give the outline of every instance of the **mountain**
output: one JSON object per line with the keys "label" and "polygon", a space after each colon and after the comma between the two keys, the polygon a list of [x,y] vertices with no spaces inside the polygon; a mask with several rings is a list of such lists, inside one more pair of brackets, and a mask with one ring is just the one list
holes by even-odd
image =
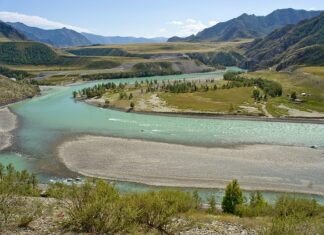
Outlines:
{"label": "mountain", "polygon": [[93,44],[123,44],[142,43],[155,43],[166,42],[167,40],[167,38],[160,37],[152,38],[148,38],[138,37],[140,38],[135,37],[131,37],[111,36],[103,36],[87,33],[81,33]]}
{"label": "mountain", "polygon": [[91,43],[86,37],[79,33],[75,31],[66,28],[58,29],[47,30],[35,27],[31,27],[19,22],[15,23],[7,23],[25,35],[29,39],[34,41],[46,43],[51,45],[55,47],[64,47],[77,46],[90,45]]}
{"label": "mountain", "polygon": [[0,22],[0,39],[11,41],[15,41],[24,40],[27,38],[24,35],[17,30],[11,26],[1,21]]}
{"label": "mountain", "polygon": [[296,10],[288,8],[290,9],[280,9],[273,12],[266,16],[259,16],[244,14],[238,17],[228,21],[219,23],[209,28],[207,28],[200,32],[196,35],[192,35],[188,37],[184,38],[174,37],[169,39],[168,42],[185,41],[193,42],[198,41],[229,41],[242,38],[259,38],[265,36],[274,30],[282,27],[289,24],[295,24],[303,20],[312,18],[318,16],[322,11],[316,11]]}
{"label": "mountain", "polygon": [[250,69],[260,69],[275,66],[277,70],[281,70],[291,65],[301,64],[312,65],[324,65],[324,12],[318,16],[314,18],[302,21],[296,25],[288,25],[271,33],[263,39],[257,39],[245,48],[246,50],[245,56],[248,58],[243,63],[243,67]]}

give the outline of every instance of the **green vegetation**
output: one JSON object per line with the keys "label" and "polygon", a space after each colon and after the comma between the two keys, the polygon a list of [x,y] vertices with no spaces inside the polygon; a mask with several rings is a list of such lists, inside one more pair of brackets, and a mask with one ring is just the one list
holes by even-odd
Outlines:
{"label": "green vegetation", "polygon": [[0,62],[10,64],[36,64],[34,65],[41,64],[55,64],[58,59],[58,55],[49,47],[47,45],[35,42],[4,42],[0,44]]}
{"label": "green vegetation", "polygon": [[13,81],[5,77],[0,76],[0,105],[3,105],[21,100],[26,98],[30,98],[36,95],[39,91],[38,87],[31,84],[27,81]]}
{"label": "green vegetation", "polygon": [[[257,77],[261,77],[262,79],[274,81],[280,83],[283,89],[283,95],[280,97],[276,97],[269,99],[266,104],[266,107],[269,113],[276,117],[288,115],[288,111],[284,107],[290,108],[295,110],[308,111],[308,112],[313,111],[324,113],[324,96],[323,92],[324,86],[324,76],[321,75],[324,73],[324,67],[300,67],[290,72],[261,71],[258,71],[244,74],[240,75],[249,78]],[[296,98],[303,101],[299,103],[292,102],[290,98],[292,93],[296,92]],[[305,95],[301,95],[304,93]]]}
{"label": "green vegetation", "polygon": [[22,80],[31,76],[28,72],[20,70],[14,70],[4,67],[0,67],[0,75],[7,76],[5,77],[11,78],[15,78],[17,80]]}
{"label": "green vegetation", "polygon": [[234,214],[236,212],[236,208],[237,206],[242,204],[243,202],[243,195],[237,180],[233,180],[230,184],[228,184],[225,190],[225,195],[222,202],[222,208],[225,213],[230,213]]}
{"label": "green vegetation", "polygon": [[5,167],[0,163],[0,231],[5,228],[13,226],[27,226],[34,218],[38,216],[40,212],[40,206],[36,203],[28,203],[28,199],[25,198],[25,196],[34,196],[39,195],[39,191],[37,185],[37,180],[35,174],[30,174],[26,171],[16,171],[12,165],[9,165]]}
{"label": "green vegetation", "polygon": [[266,96],[269,95],[272,97],[277,97],[282,95],[282,87],[280,83],[274,81],[262,79],[263,78],[250,78],[248,79],[238,75],[241,73],[230,72],[228,72],[224,74],[224,80],[229,81],[231,81],[225,85],[224,86],[225,88],[242,87],[250,87],[254,86],[259,88],[263,90]]}
{"label": "green vegetation", "polygon": [[221,52],[216,51],[216,52],[196,53],[188,53],[188,56],[193,59],[195,59],[203,63],[204,64],[214,66],[237,66],[243,58],[241,54],[234,51],[230,51],[226,52],[220,51]]}
{"label": "green vegetation", "polygon": [[80,56],[121,56],[126,57],[132,55],[122,49],[118,48],[100,48],[92,47],[94,48],[86,47],[88,48],[69,49],[68,48],[67,52]]}
{"label": "green vegetation", "polygon": [[168,75],[181,74],[181,72],[180,71],[176,71],[172,69],[171,63],[167,62],[151,62],[147,63],[141,63],[135,64],[133,68],[131,70],[124,72],[112,72],[108,73],[88,74],[80,77],[84,80],[91,80],[116,79],[123,78],[144,77],[159,76]]}
{"label": "green vegetation", "polygon": [[[78,185],[66,185],[62,183],[49,184],[46,193],[42,193],[43,197],[51,197],[40,199],[36,176],[24,171],[18,172],[10,165],[5,167],[0,164],[0,232],[17,231],[18,227],[28,227],[30,223],[41,218],[53,217],[56,224],[50,232],[70,232],[98,234],[172,234],[187,230],[191,228],[204,226],[209,221],[227,221],[227,223],[240,223],[253,229],[261,234],[271,235],[282,234],[321,234],[324,230],[323,224],[324,220],[324,208],[314,200],[301,199],[285,195],[278,198],[274,205],[267,204],[260,192],[251,193],[249,201],[244,200],[238,183],[235,179],[227,186],[222,204],[223,212],[218,209],[213,194],[208,200],[208,208],[203,210],[201,199],[197,191],[191,193],[168,189],[147,192],[122,194],[112,185],[103,180],[93,179],[88,179]],[[49,199],[55,203],[50,207],[46,206],[43,202]]]}

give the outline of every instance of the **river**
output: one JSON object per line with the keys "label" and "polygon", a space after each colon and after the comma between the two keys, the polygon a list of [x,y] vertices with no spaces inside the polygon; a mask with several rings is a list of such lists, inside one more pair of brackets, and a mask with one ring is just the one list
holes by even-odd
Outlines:
{"label": "river", "polygon": [[[51,179],[77,176],[68,170],[57,157],[56,147],[64,140],[82,134],[88,134],[139,139],[196,146],[214,147],[219,146],[232,146],[242,144],[274,144],[300,146],[317,146],[324,149],[324,125],[303,123],[271,122],[240,120],[234,120],[206,119],[149,115],[121,112],[94,107],[81,102],[75,102],[72,96],[72,92],[105,81],[96,81],[65,87],[55,87],[44,91],[41,96],[11,105],[10,109],[18,116],[19,126],[14,132],[14,143],[8,150],[0,152],[0,162],[5,163],[13,162],[20,169],[26,169],[36,172],[44,183]],[[140,80],[170,80],[187,78],[192,79],[221,78],[224,72],[213,72],[209,73],[143,78],[122,79],[114,80],[115,83],[124,82],[133,83]],[[118,186],[125,190],[137,190],[147,188],[136,184],[123,183]]]}

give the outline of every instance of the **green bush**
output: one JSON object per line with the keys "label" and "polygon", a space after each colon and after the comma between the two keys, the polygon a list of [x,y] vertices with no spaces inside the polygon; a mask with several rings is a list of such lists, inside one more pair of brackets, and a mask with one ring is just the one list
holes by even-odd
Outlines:
{"label": "green bush", "polygon": [[39,195],[39,191],[37,188],[37,180],[34,174],[30,174],[26,171],[17,171],[11,164],[5,167],[0,163],[0,229],[10,226],[15,225],[20,225],[27,224],[35,218],[36,214],[33,209],[36,207],[36,203],[28,204],[28,200],[23,196],[34,196]]}
{"label": "green bush", "polygon": [[324,221],[323,214],[324,210],[322,206],[318,204],[315,200],[297,198],[290,196],[285,195],[278,198],[274,207],[274,216],[272,220],[272,224],[268,230],[266,234],[273,235],[278,235],[285,234],[289,235],[318,234],[323,234],[324,230]]}
{"label": "green bush", "polygon": [[225,196],[223,198],[222,204],[222,208],[225,213],[230,213],[234,214],[235,212],[235,208],[239,205],[243,203],[243,195],[238,182],[235,178],[231,183],[227,185],[225,192]]}
{"label": "green bush", "polygon": [[137,223],[145,226],[148,228],[155,229],[162,233],[168,233],[168,225],[170,225],[174,216],[180,213],[183,213],[195,208],[196,202],[190,194],[178,191],[172,190],[163,190],[158,192],[150,192],[132,195],[129,197],[129,201],[133,208],[133,210],[138,211],[137,219]]}
{"label": "green bush", "polygon": [[286,217],[290,216],[301,217],[310,217],[318,215],[322,210],[322,212],[324,211],[322,207],[315,201],[317,200],[311,200],[307,199],[297,198],[290,196],[285,195],[280,197],[279,197],[275,205],[275,215],[279,217]]}
{"label": "green bush", "polygon": [[249,217],[266,216],[270,216],[273,214],[273,210],[272,206],[267,203],[264,199],[262,194],[259,192],[255,192],[250,194],[250,199],[248,204],[241,204],[236,206],[235,211],[236,214],[242,217]]}
{"label": "green bush", "polygon": [[73,185],[66,201],[68,218],[64,223],[65,227],[78,232],[86,232],[98,234],[113,234],[125,231],[131,226],[137,213],[130,208],[130,206],[124,203],[120,198],[118,191],[112,186],[102,180],[96,180],[92,181],[88,180],[80,186]]}

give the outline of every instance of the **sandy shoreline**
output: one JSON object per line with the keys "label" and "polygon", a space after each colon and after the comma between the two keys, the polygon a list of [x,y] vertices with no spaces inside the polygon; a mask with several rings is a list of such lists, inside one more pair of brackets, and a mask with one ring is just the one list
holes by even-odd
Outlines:
{"label": "sandy shoreline", "polygon": [[293,192],[324,195],[324,149],[271,145],[255,145],[241,146],[237,148],[205,148],[153,142],[146,141],[94,136],[83,136],[71,141],[67,141],[60,145],[58,149],[59,156],[65,165],[71,170],[85,175],[120,181],[126,181],[158,186],[190,187],[207,188],[224,188],[227,183],[234,178],[237,178],[245,190],[263,190]]}
{"label": "sandy shoreline", "polygon": [[5,108],[0,108],[0,151],[11,146],[12,144],[12,137],[11,131],[13,131],[17,126],[17,117],[10,111],[8,107],[3,107]]}

